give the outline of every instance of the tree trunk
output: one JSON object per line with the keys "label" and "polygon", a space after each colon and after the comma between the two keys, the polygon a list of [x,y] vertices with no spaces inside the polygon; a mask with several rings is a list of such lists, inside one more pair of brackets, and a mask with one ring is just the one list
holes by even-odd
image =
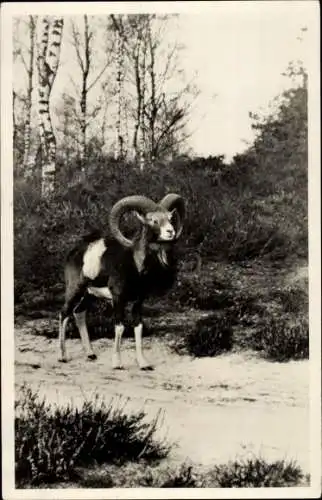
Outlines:
{"label": "tree trunk", "polygon": [[124,42],[124,38],[123,33],[119,28],[116,32],[117,42],[116,46],[117,56],[117,109],[116,132],[115,155],[115,159],[124,159],[124,143],[123,130],[122,113],[124,105]]}
{"label": "tree trunk", "polygon": [[137,96],[137,110],[136,115],[137,115],[134,132],[133,145],[138,163],[141,171],[144,169],[144,133],[143,114],[144,110],[145,74],[142,70],[145,68],[145,56],[143,46],[143,29],[141,25],[138,30],[137,41],[134,56],[134,63],[135,77]]}
{"label": "tree trunk", "polygon": [[51,30],[50,35],[50,20],[46,17],[42,18],[41,35],[37,61],[38,69],[38,105],[40,132],[40,137],[44,155],[42,170],[42,196],[50,195],[54,191],[55,183],[56,159],[56,139],[53,130],[50,113],[50,95],[57,71],[59,63],[61,43],[63,27],[63,18],[54,18],[51,25]]}
{"label": "tree trunk", "polygon": [[31,121],[32,103],[33,81],[34,65],[35,45],[36,25],[36,21],[34,16],[29,15],[29,21],[30,39],[29,64],[27,69],[28,83],[27,91],[26,110],[26,114],[24,136],[24,151],[23,164],[26,176],[28,177],[32,176],[33,172],[34,159],[31,154]]}
{"label": "tree trunk", "polygon": [[140,130],[139,153],[139,162],[140,170],[143,171],[145,166],[145,162],[146,138],[145,116],[146,96],[146,31],[146,25],[143,28],[143,42],[141,47],[140,62],[140,69],[141,79],[140,77],[141,85],[141,107],[140,112],[141,114],[139,122],[140,122]]}
{"label": "tree trunk", "polygon": [[140,67],[139,63],[140,45],[140,38],[138,38],[134,56],[134,66],[135,78],[137,98],[136,113],[136,120],[134,129],[133,142],[133,148],[137,159],[138,157],[138,151],[139,153],[138,144],[138,133],[140,128],[141,108],[141,98],[142,98],[141,94]]}
{"label": "tree trunk", "polygon": [[158,110],[158,106],[156,100],[156,85],[155,62],[155,47],[153,43],[151,30],[151,26],[149,23],[148,30],[148,47],[150,60],[149,62],[148,69],[150,80],[150,90],[151,94],[150,99],[149,129],[150,136],[149,159],[153,165],[156,157],[156,145],[155,128]]}
{"label": "tree trunk", "polygon": [[81,170],[83,174],[85,171],[85,164],[87,156],[87,139],[86,135],[87,129],[87,108],[88,86],[88,79],[90,63],[90,39],[91,37],[89,29],[88,20],[88,16],[84,14],[84,64],[82,68],[82,84],[80,104],[81,114],[81,120],[80,118],[81,126],[80,156]]}

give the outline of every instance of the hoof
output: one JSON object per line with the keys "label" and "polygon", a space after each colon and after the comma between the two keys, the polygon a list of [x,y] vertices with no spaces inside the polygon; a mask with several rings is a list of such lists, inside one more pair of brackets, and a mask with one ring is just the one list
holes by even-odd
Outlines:
{"label": "hoof", "polygon": [[113,370],[124,370],[124,369],[123,365],[119,364],[116,364],[112,366]]}
{"label": "hoof", "polygon": [[96,360],[97,359],[97,355],[93,353],[92,354],[88,354],[87,356],[87,360],[92,361]]}
{"label": "hoof", "polygon": [[63,363],[67,363],[67,359],[64,357],[60,357],[59,359],[58,357],[58,362]]}
{"label": "hoof", "polygon": [[147,371],[153,371],[154,369],[154,367],[152,365],[148,364],[146,365],[140,366],[140,370]]}

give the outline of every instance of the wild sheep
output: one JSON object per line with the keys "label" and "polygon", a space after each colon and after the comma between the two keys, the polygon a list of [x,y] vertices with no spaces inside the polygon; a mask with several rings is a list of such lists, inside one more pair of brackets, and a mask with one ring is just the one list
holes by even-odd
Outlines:
{"label": "wild sheep", "polygon": [[[144,196],[128,196],[117,202],[111,210],[109,220],[109,230],[106,235],[96,232],[84,238],[72,249],[67,258],[65,266],[65,302],[60,315],[59,337],[60,361],[67,361],[65,342],[68,319],[73,315],[88,359],[92,360],[96,359],[89,337],[86,322],[86,311],[89,307],[91,296],[107,299],[112,304],[115,334],[112,365],[114,369],[122,368],[120,349],[124,325],[125,307],[129,302],[133,303],[132,310],[132,321],[134,329],[137,362],[141,370],[152,369],[151,365],[145,359],[142,350],[142,304],[148,296],[161,295],[170,289],[176,279],[177,269],[177,259],[175,253],[175,244],[182,232],[185,213],[185,202],[181,196],[172,193],[167,195],[158,204]],[[123,215],[131,211],[140,222],[141,228],[132,239],[127,238],[119,228]]]}

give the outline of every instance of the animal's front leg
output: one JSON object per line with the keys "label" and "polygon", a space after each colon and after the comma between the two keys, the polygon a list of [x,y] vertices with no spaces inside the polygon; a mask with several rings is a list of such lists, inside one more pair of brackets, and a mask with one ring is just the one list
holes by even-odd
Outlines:
{"label": "animal's front leg", "polygon": [[137,301],[139,302],[134,303],[132,310],[132,314],[134,330],[136,349],[136,355],[138,364],[141,370],[153,370],[153,366],[147,361],[143,354],[142,337],[143,328],[142,317],[142,301]]}
{"label": "animal's front leg", "polygon": [[113,350],[112,363],[112,369],[124,369],[121,361],[121,343],[122,337],[124,330],[124,304],[122,300],[118,298],[114,300],[114,321],[115,337]]}

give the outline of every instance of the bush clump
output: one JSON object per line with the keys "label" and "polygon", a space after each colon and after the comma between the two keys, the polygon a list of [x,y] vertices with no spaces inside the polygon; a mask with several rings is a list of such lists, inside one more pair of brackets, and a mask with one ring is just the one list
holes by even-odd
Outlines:
{"label": "bush clump", "polygon": [[198,357],[211,356],[215,356],[223,352],[231,350],[233,343],[233,324],[235,320],[233,317],[226,314],[215,314],[198,321],[195,327],[185,338],[185,347],[190,355]]}
{"label": "bush clump", "polygon": [[287,487],[305,485],[309,483],[309,476],[304,474],[299,465],[294,461],[279,460],[270,462],[262,458],[251,458],[232,461],[224,464],[216,465],[205,471],[191,464],[184,463],[175,468],[168,466],[160,465],[143,467],[139,464],[124,466],[109,472],[105,469],[86,472],[86,477],[80,481],[81,486],[98,488],[111,487],[131,487],[168,488],[241,488],[264,487]]}
{"label": "bush clump", "polygon": [[273,462],[268,462],[260,457],[243,461],[231,461],[226,464],[215,466],[211,471],[209,479],[213,487],[229,488],[270,487],[275,487],[296,486],[303,480],[303,473],[300,467],[293,461],[278,460]]}
{"label": "bush clump", "polygon": [[79,410],[70,405],[63,407],[53,406],[39,399],[30,389],[24,386],[22,390],[22,397],[16,402],[15,433],[15,448],[16,482],[18,486],[22,487],[26,484],[36,485],[44,482],[49,483],[72,480],[76,473],[76,467],[98,463],[119,463],[141,459],[152,460],[165,457],[169,451],[169,446],[164,442],[158,442],[153,438],[158,424],[158,416],[150,423],[144,422],[145,412],[140,412],[130,415],[126,414],[122,409],[97,401],[86,401]]}
{"label": "bush clump", "polygon": [[286,361],[292,359],[296,360],[309,358],[309,325],[307,317],[300,317],[295,320],[287,317],[274,317],[268,318],[266,322],[260,327],[256,335],[256,343],[259,350],[263,351],[268,358],[277,361]]}
{"label": "bush clump", "polygon": [[226,288],[221,283],[217,281],[216,276],[212,273],[208,271],[207,273],[191,274],[182,273],[173,289],[168,296],[168,300],[176,305],[180,306],[191,307],[202,310],[215,310],[231,304],[231,298]]}

